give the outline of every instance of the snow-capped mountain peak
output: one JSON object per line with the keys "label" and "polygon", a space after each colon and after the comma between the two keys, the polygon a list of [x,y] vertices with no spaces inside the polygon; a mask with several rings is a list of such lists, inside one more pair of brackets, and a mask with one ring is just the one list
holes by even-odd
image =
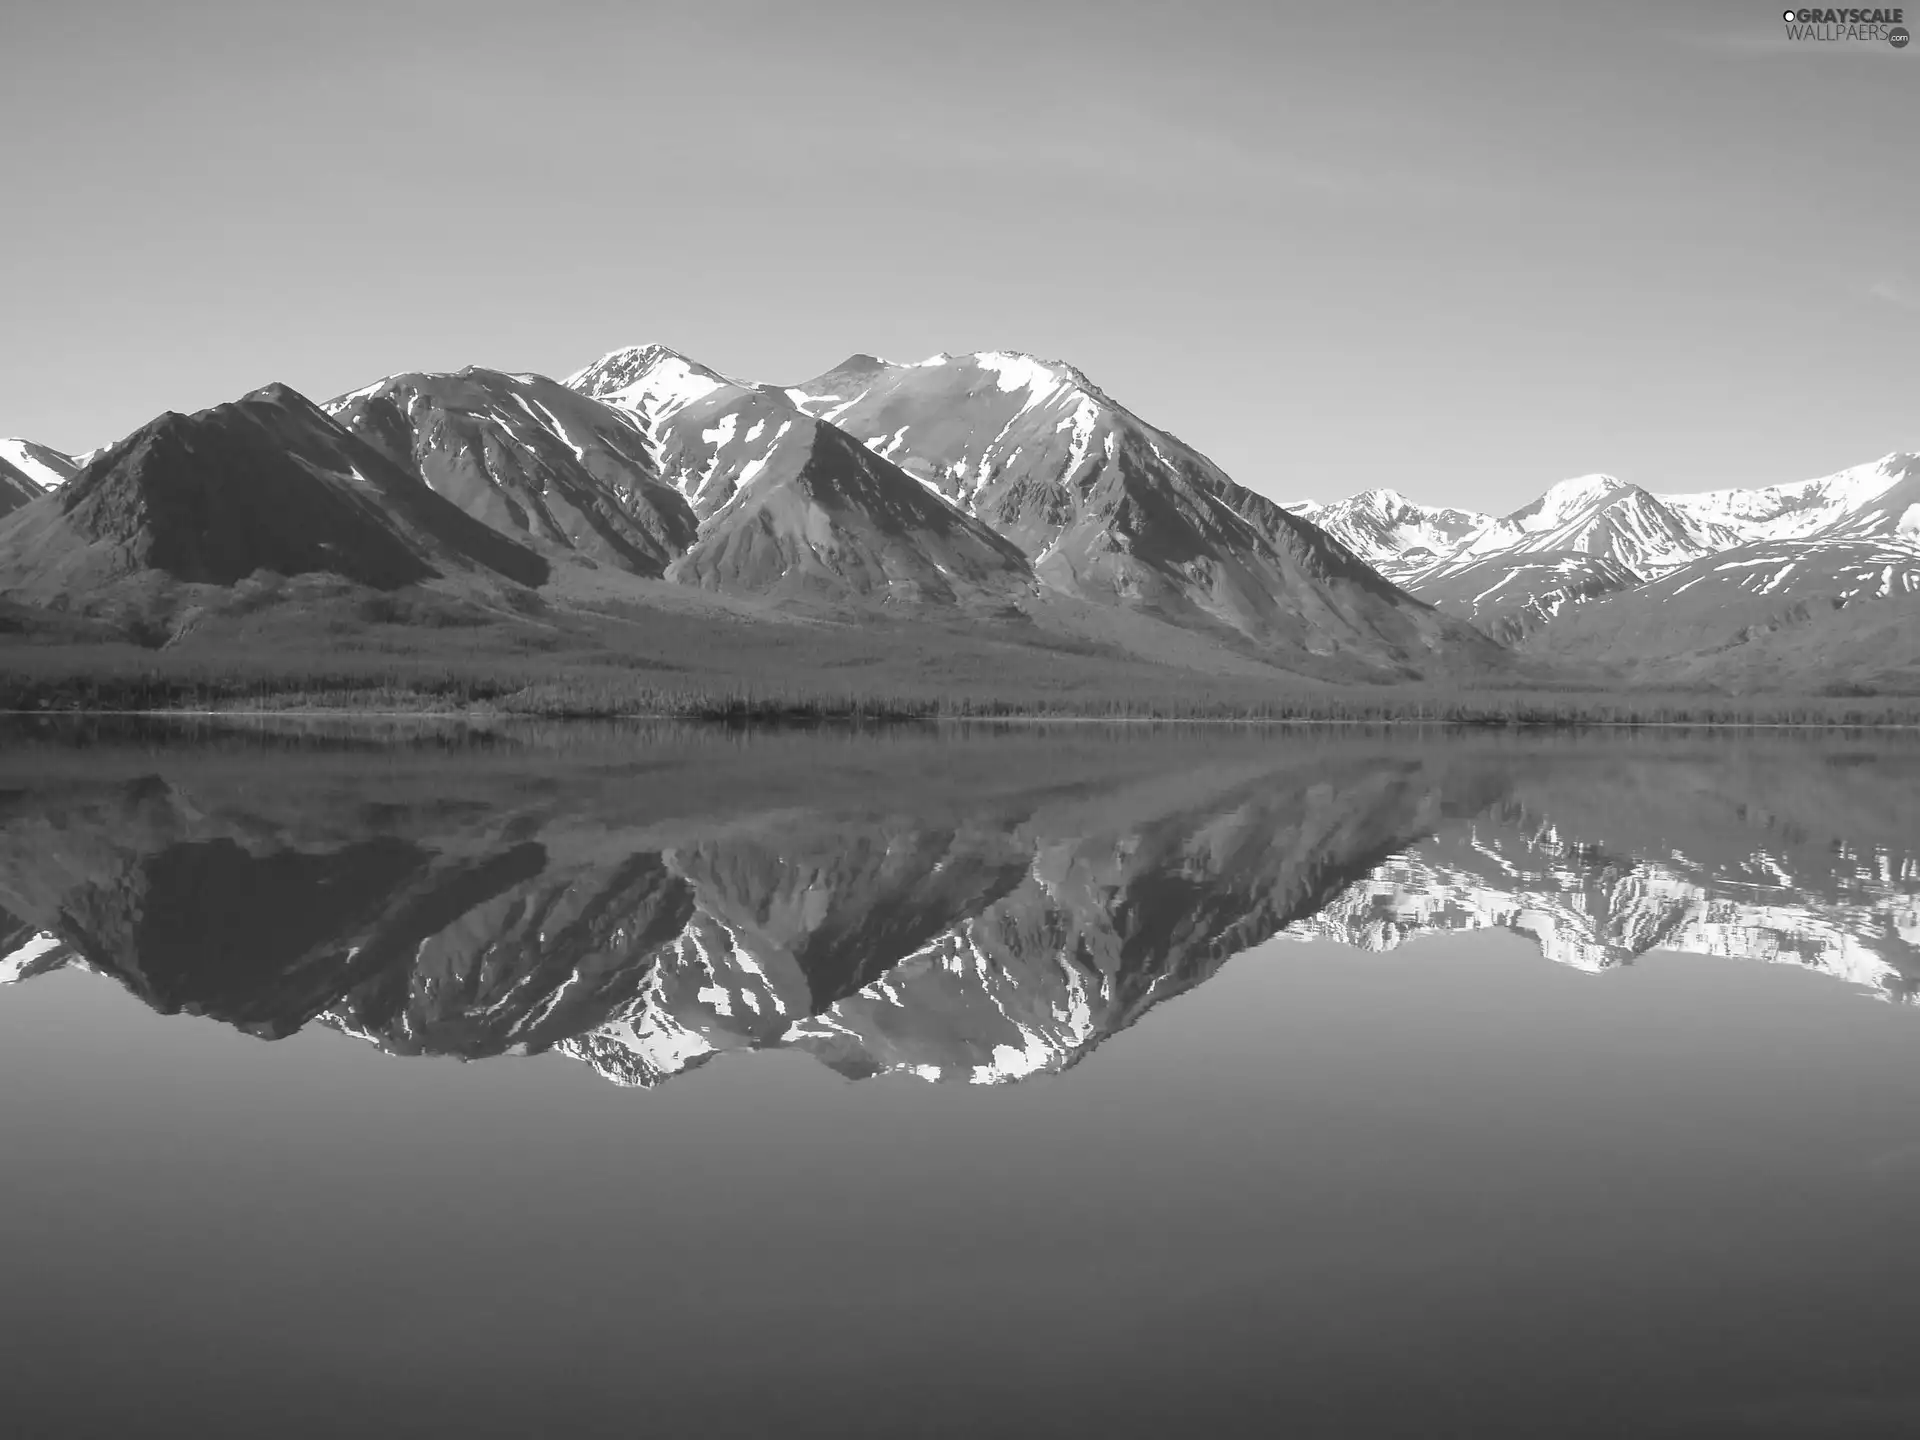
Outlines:
{"label": "snow-capped mountain peak", "polygon": [[[990,350],[960,353],[940,352],[911,364],[897,364],[859,353],[819,376],[782,392],[796,405],[816,417],[836,424],[877,387],[893,383],[913,388],[944,386],[970,399],[984,392],[1018,398],[1018,414],[1048,406],[1071,408],[1088,404],[1116,412],[1123,411],[1082,370],[1066,361],[1042,358],[1025,352]],[[1091,424],[1090,414],[1078,423]]]}
{"label": "snow-capped mountain peak", "polygon": [[[1510,644],[1558,656],[1603,655],[1611,662],[1635,663],[1683,626],[1672,603],[1685,596],[1686,630],[1698,664],[1747,664],[1746,643],[1860,600],[1890,600],[1915,594],[1920,574],[1920,453],[1896,452],[1828,476],[1768,487],[1660,496],[1609,473],[1584,474],[1556,482],[1529,504],[1480,524],[1452,543],[1428,544],[1398,518],[1401,495],[1387,488],[1365,491],[1333,504],[1301,502],[1287,508],[1332,533],[1418,597]],[[1825,645],[1813,645],[1814,665],[1829,663]]]}
{"label": "snow-capped mountain peak", "polygon": [[1488,523],[1467,538],[1441,565],[1471,563],[1497,554],[1532,559],[1545,554],[1578,553],[1602,557],[1643,576],[1677,568],[1739,541],[1734,532],[1680,515],[1643,488],[1604,474],[1591,474],[1557,482],[1532,503]]}
{"label": "snow-capped mountain peak", "polygon": [[1540,497],[1503,518],[1525,534],[1553,528],[1596,504],[1603,503],[1622,490],[1640,490],[1609,474],[1595,473],[1561,480],[1548,488]]}
{"label": "snow-capped mountain peak", "polygon": [[[1024,390],[1040,395],[1050,395],[1069,386],[1105,399],[1103,395],[1081,370],[1065,361],[1044,359],[1023,352],[981,351],[958,357],[960,363],[969,363],[994,376],[998,389],[1008,393]],[[922,364],[953,363],[955,357],[936,358]]]}
{"label": "snow-capped mountain peak", "polygon": [[1298,516],[1312,521],[1390,577],[1404,574],[1452,553],[1466,538],[1491,521],[1488,515],[1446,507],[1433,507],[1414,502],[1395,489],[1380,486],[1328,505],[1305,502],[1285,507]]}
{"label": "snow-capped mountain peak", "polygon": [[569,388],[597,400],[640,412],[654,424],[677,410],[729,387],[743,390],[751,388],[740,384],[666,346],[658,343],[618,348],[561,382]]}
{"label": "snow-capped mountain peak", "polygon": [[55,491],[78,471],[80,464],[73,458],[49,447],[20,438],[0,438],[0,467],[9,467],[44,491]]}

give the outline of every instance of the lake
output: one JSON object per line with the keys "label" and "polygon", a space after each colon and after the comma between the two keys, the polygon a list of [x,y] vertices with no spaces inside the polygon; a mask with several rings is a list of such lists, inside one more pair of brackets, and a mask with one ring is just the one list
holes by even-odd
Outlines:
{"label": "lake", "polygon": [[1351,729],[1024,728],[755,734],[654,727],[209,729],[52,723],[10,731],[0,755],[1,1418],[14,1435],[628,1435],[1904,1436],[1920,1433],[1920,1259],[1908,1245],[1920,1195],[1920,749],[1913,736],[1686,731],[1516,735]]}

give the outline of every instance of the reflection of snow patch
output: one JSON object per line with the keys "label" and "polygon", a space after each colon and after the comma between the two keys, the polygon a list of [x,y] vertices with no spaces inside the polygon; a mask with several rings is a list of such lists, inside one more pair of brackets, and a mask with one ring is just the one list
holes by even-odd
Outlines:
{"label": "reflection of snow patch", "polygon": [[1476,832],[1468,840],[1472,852],[1489,866],[1431,863],[1415,852],[1391,859],[1316,915],[1280,932],[1296,939],[1329,938],[1374,951],[1392,949],[1426,934],[1504,928],[1530,938],[1550,961],[1589,971],[1609,968],[1651,948],[1801,966],[1901,999],[1920,962],[1920,897],[1913,893],[1920,866],[1884,851],[1865,858],[1836,851],[1836,861],[1858,861],[1850,878],[1842,867],[1819,889],[1785,857],[1756,850],[1746,858],[1743,878],[1715,877],[1677,850],[1667,863],[1644,859],[1599,877],[1572,860],[1565,846],[1545,830],[1519,843]]}
{"label": "reflection of snow patch", "polygon": [[24,944],[0,960],[0,984],[15,983],[32,963],[51,951],[59,948],[63,942],[50,932],[42,932],[32,937]]}

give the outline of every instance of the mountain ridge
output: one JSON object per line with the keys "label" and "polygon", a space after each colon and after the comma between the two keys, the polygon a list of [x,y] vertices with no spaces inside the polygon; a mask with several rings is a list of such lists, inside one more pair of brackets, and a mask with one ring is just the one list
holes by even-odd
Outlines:
{"label": "mountain ridge", "polygon": [[1451,650],[1465,666],[1490,664],[1495,653],[1471,628],[1452,626],[1406,594],[1323,530],[1236,483],[1200,452],[1142,420],[1070,364],[1007,351],[940,354],[910,366],[862,357],[785,390],[802,408],[835,424],[1018,546],[1044,584],[1063,593],[1184,623],[1211,624],[1251,642],[1327,655],[1339,649],[1372,650],[1396,666],[1414,666]]}
{"label": "mountain ridge", "polygon": [[[1881,611],[1908,604],[1920,555],[1920,455],[1894,451],[1881,459],[1808,481],[1754,489],[1659,495],[1605,474],[1559,481],[1526,506],[1481,524],[1442,556],[1419,547],[1418,530],[1376,525],[1365,534],[1379,561],[1412,593],[1538,658],[1661,683],[1730,685],[1744,689],[1799,685],[1905,687],[1920,683],[1920,652]],[[1378,491],[1331,505],[1299,501],[1302,510],[1334,524],[1379,513]],[[1443,512],[1406,502],[1410,518]],[[1893,637],[1893,643],[1857,644],[1865,634]],[[1849,609],[1867,601],[1888,602],[1871,611]]]}
{"label": "mountain ridge", "polygon": [[[1901,452],[1820,479],[1757,490],[1662,496],[1606,473],[1572,477],[1504,516],[1418,503],[1387,487],[1336,502],[1279,504],[1237,483],[1195,447],[1148,423],[1071,363],[1003,349],[937,354],[909,365],[858,352],[799,385],[752,384],[655,343],[615,348],[562,379],[482,368],[393,374],[324,403],[323,418],[372,455],[377,476],[310,433],[276,460],[256,445],[244,463],[258,474],[182,521],[151,497],[126,500],[167,532],[146,539],[167,584],[131,585],[135,565],[103,559],[118,541],[75,544],[66,497],[127,441],[76,459],[19,441],[0,448],[0,629],[66,642],[82,635],[56,613],[117,616],[144,637],[170,635],[185,583],[216,610],[252,607],[290,575],[392,587],[397,555],[375,532],[397,527],[415,552],[441,555],[401,585],[438,583],[473,566],[541,592],[539,604],[560,628],[610,609],[635,617],[687,589],[747,602],[767,615],[860,623],[874,613],[997,628],[1041,644],[1069,636],[1158,662],[1188,644],[1196,657],[1236,656],[1286,675],[1380,681],[1418,677],[1474,683],[1561,671],[1580,683],[1831,686],[1854,683],[1860,633],[1880,634],[1910,594],[1908,551],[1920,554],[1920,458]],[[1897,640],[1865,684],[1900,685],[1920,661]],[[163,416],[139,433],[184,476],[184,442]],[[421,494],[443,500],[474,525],[455,543],[444,512],[422,532]],[[324,522],[303,473],[338,492]],[[254,491],[306,495],[283,515]],[[314,551],[298,532],[346,527]],[[195,570],[188,531],[210,536]],[[362,525],[368,506],[395,511],[389,521]],[[1762,588],[1750,581],[1767,564],[1780,577]],[[523,626],[515,645],[543,644]]]}

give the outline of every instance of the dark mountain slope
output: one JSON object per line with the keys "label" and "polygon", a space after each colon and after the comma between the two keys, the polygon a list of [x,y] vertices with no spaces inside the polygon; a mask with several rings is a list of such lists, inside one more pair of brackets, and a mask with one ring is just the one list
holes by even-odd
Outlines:
{"label": "dark mountain slope", "polygon": [[547,577],[547,562],[464,514],[287,387],[275,385],[195,415],[165,414],[101,454],[63,488],[0,523],[0,593],[24,602],[82,607],[121,583],[147,574],[178,585],[227,588],[261,571],[287,576],[324,573],[383,591],[462,573],[537,585]]}
{"label": "dark mountain slope", "polygon": [[709,588],[793,599],[861,599],[899,605],[953,605],[986,600],[1008,601],[1032,590],[1032,573],[1016,548],[830,426],[799,415],[779,455],[706,522],[699,542],[667,572],[670,579]]}
{"label": "dark mountain slope", "polygon": [[42,498],[47,492],[23,474],[0,462],[0,516],[6,515],[32,502]]}
{"label": "dark mountain slope", "polygon": [[324,407],[340,424],[425,481],[437,493],[501,533],[584,555],[644,575],[656,576],[693,542],[697,521],[682,495],[657,477],[647,435],[631,415],[542,377],[471,368],[452,374],[408,373],[328,402]]}

